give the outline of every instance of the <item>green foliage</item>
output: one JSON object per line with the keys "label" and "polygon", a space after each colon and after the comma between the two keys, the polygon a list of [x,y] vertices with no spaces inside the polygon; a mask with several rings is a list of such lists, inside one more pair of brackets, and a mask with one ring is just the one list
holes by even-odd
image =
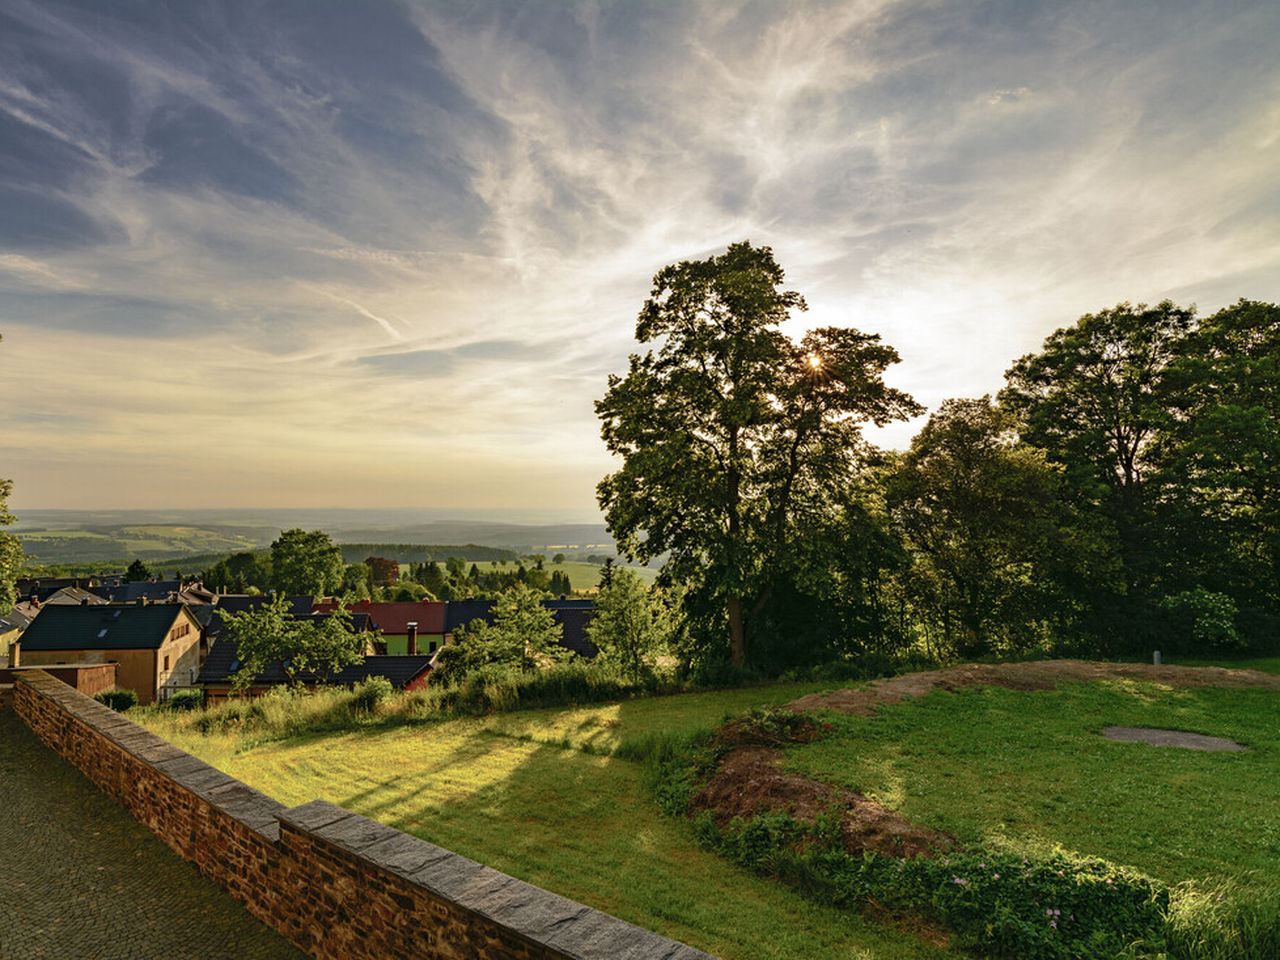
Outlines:
{"label": "green foliage", "polygon": [[140,559],[134,559],[129,565],[125,572],[123,579],[127,582],[144,582],[152,580],[154,575],[151,569]]}
{"label": "green foliage", "polygon": [[291,684],[297,684],[306,674],[324,680],[346,667],[362,661],[366,638],[352,629],[350,615],[341,607],[327,617],[298,619],[291,615],[287,599],[282,595],[274,595],[268,603],[240,614],[222,611],[227,637],[236,643],[241,667],[233,677],[233,687],[243,689],[252,685],[257,676],[272,665],[280,664]]}
{"label": "green foliage", "polygon": [[1171,639],[1180,649],[1208,653],[1238,650],[1243,647],[1243,639],[1236,628],[1237,608],[1231,597],[1198,587],[1163,599],[1162,604],[1172,615],[1175,626]]}
{"label": "green foliage", "polygon": [[859,427],[866,422],[885,423],[920,410],[908,396],[885,385],[882,374],[899,356],[876,337],[842,327],[818,328],[795,343],[778,328],[806,304],[799,294],[779,288],[785,278],[770,249],[737,242],[720,256],[670,265],[659,272],[636,324],[636,340],[650,349],[631,356],[626,377],[610,376],[607,395],[595,404],[607,448],[622,460],[622,468],[599,483],[597,494],[620,551],[644,561],[665,555],[664,577],[694,586],[694,594],[723,610],[723,618],[706,618],[707,633],[726,626],[729,657],[736,666],[746,662],[748,624],[767,582],[766,572],[812,509],[820,511],[823,492],[849,483],[866,454]]}
{"label": "green foliage", "polygon": [[1041,626],[1061,599],[1044,587],[1051,582],[1049,560],[1063,551],[1065,511],[1059,500],[1059,471],[1047,463],[1042,452],[1018,443],[1013,418],[984,397],[977,400],[949,400],[932,415],[888,480],[887,494],[892,522],[901,534],[914,562],[906,579],[908,595],[920,619],[941,637],[941,649],[967,659],[984,656],[996,650],[1019,652],[1045,643]]}
{"label": "green foliage", "polygon": [[[8,613],[17,599],[15,588],[15,582],[24,558],[23,551],[19,540],[11,534],[0,531],[0,614]],[[8,499],[12,492],[12,481],[0,478],[0,528],[12,524],[16,518],[8,511]]]}
{"label": "green foliage", "polygon": [[200,709],[204,703],[204,691],[200,689],[180,689],[172,693],[163,703],[163,707],[173,711],[186,711]]}
{"label": "green foliage", "polygon": [[1182,883],[1172,890],[1165,934],[1169,957],[1175,960],[1270,960],[1280,956],[1280,890],[1273,890],[1268,896],[1261,898],[1232,881],[1206,883]]}
{"label": "green foliage", "polygon": [[243,552],[234,554],[204,569],[199,578],[212,589],[233,593],[248,593],[255,589],[259,591],[268,589],[272,582],[272,576],[270,554],[266,552]]}
{"label": "green foliage", "polygon": [[478,619],[462,627],[455,635],[455,643],[441,652],[431,679],[436,684],[456,682],[484,667],[494,666],[502,670],[533,671],[568,659],[571,653],[560,644],[562,629],[552,611],[543,606],[541,593],[518,582],[500,596],[494,606],[492,624]]}
{"label": "green foliage", "polygon": [[394,688],[390,680],[381,676],[370,676],[353,687],[353,706],[355,710],[366,713],[372,713],[381,704],[392,696]]}
{"label": "green foliage", "polygon": [[137,706],[138,702],[137,694],[132,690],[115,688],[98,693],[94,699],[118,712],[125,712]]}
{"label": "green foliage", "polygon": [[649,590],[633,572],[623,569],[614,575],[610,586],[601,590],[595,600],[595,612],[586,629],[587,639],[596,646],[603,660],[617,665],[625,675],[637,680],[652,672],[655,657],[667,649],[672,632],[671,615],[660,596]]}
{"label": "green foliage", "polygon": [[278,590],[290,595],[327,596],[334,594],[342,585],[346,569],[340,550],[323,531],[307,531],[293,529],[285,531],[271,544],[270,551],[274,584]]}

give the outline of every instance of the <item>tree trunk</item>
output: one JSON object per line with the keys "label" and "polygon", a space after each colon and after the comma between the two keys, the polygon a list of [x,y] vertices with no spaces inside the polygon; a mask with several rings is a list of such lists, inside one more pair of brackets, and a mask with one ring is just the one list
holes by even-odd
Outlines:
{"label": "tree trunk", "polygon": [[741,667],[745,665],[746,647],[742,603],[742,598],[738,596],[730,596],[727,600],[727,610],[729,623],[731,662],[734,667]]}

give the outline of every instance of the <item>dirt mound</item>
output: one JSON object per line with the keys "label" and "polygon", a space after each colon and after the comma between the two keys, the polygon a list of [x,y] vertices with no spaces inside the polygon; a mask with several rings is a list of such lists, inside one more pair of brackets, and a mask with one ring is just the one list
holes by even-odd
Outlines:
{"label": "dirt mound", "polygon": [[736,816],[748,820],[766,812],[783,811],[802,822],[812,822],[825,813],[839,814],[844,848],[856,854],[868,851],[903,859],[951,849],[955,844],[953,837],[912,823],[902,816],[861,794],[780,770],[781,752],[773,747],[747,746],[730,751],[722,760],[716,773],[691,802],[691,812],[710,810],[721,828]]}
{"label": "dirt mound", "polygon": [[1051,689],[1061,682],[1129,679],[1161,683],[1176,687],[1207,687],[1280,689],[1280,676],[1249,670],[1203,667],[1161,666],[1069,660],[1054,660],[1018,663],[968,664],[938,670],[913,673],[875,681],[863,687],[805,696],[787,704],[788,709],[800,712],[827,710],[863,716],[871,715],[879,706],[926,695],[936,689],[951,690],[980,685],[997,686],[1026,691]]}

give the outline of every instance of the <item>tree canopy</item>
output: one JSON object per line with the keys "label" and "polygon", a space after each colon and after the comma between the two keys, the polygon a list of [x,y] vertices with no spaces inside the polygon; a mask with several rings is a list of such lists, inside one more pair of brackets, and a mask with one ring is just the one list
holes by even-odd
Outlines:
{"label": "tree canopy", "polygon": [[823,493],[851,481],[868,450],[859,430],[864,423],[882,424],[920,412],[911,397],[884,384],[883,373],[899,356],[876,335],[835,327],[816,329],[795,342],[778,328],[807,305],[798,293],[781,289],[785,276],[769,248],[743,242],[705,260],[680,262],[659,271],[636,323],[635,338],[649,349],[631,356],[626,376],[610,376],[607,393],[596,405],[606,447],[623,461],[620,469],[600,482],[597,494],[619,549],[642,562],[665,555],[664,578],[696,582],[723,613],[729,656],[735,665],[746,662],[748,621],[768,596],[768,568],[788,547],[807,514],[822,507]]}
{"label": "tree canopy", "polygon": [[233,686],[242,689],[252,685],[255,679],[271,666],[280,665],[291,684],[299,683],[304,676],[311,675],[324,682],[345,667],[363,661],[366,638],[353,630],[349,613],[342,607],[325,617],[297,618],[291,615],[289,601],[282,595],[275,595],[265,604],[242,613],[221,612],[228,636],[236,645],[241,666],[233,678]]}
{"label": "tree canopy", "polygon": [[271,545],[270,550],[272,573],[277,590],[294,595],[326,596],[333,594],[341,587],[346,570],[340,550],[324,531],[306,531],[299,529],[285,530]]}

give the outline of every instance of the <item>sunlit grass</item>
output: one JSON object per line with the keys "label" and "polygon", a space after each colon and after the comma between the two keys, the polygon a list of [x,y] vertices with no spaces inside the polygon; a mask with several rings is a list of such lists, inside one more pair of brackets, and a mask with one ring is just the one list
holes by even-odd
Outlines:
{"label": "sunlit grass", "polygon": [[603,754],[655,735],[713,729],[726,715],[822,689],[824,684],[805,683],[654,698],[568,710],[547,710],[321,734],[305,734],[258,744],[229,732],[202,737],[192,726],[195,717],[154,712],[141,717],[158,732],[230,774],[291,805],[322,798],[390,824],[526,880],[732,960],[819,960],[935,958],[950,955],[904,932],[846,912],[816,905],[786,888],[731,865],[696,844],[688,823],[658,814],[641,765]]}
{"label": "sunlit grass", "polygon": [[[916,820],[947,831],[966,841],[991,841],[1021,849],[1061,846],[1138,868],[1168,883],[1229,877],[1246,887],[1280,887],[1280,696],[1264,690],[1179,689],[1128,681],[1065,685],[1056,690],[1029,693],[997,688],[972,688],[882,708],[873,718],[831,717],[834,735],[788,752],[789,768],[865,791]],[[1251,748],[1242,753],[1211,753],[1109,741],[1099,734],[1105,725],[1173,728],[1232,738]]]}

